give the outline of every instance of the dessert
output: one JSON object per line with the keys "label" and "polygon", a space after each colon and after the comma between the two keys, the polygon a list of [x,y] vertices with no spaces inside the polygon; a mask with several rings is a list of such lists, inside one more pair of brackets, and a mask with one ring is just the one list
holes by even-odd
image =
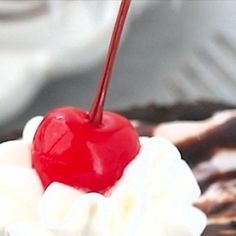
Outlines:
{"label": "dessert", "polygon": [[236,115],[235,106],[227,104],[204,102],[189,104],[180,104],[170,107],[151,105],[144,107],[138,107],[126,110],[120,112],[131,119],[135,119],[135,123],[140,135],[153,136],[162,136],[172,141],[179,149],[184,160],[190,165],[202,191],[202,195],[194,204],[207,214],[208,221],[208,225],[203,235],[206,236],[217,236],[236,235],[236,229],[235,225],[236,217],[235,211],[236,203],[236,134],[236,124],[235,119]]}
{"label": "dessert", "polygon": [[[200,174],[196,175],[202,191],[201,201],[197,202],[199,207],[203,208],[203,211],[208,210],[206,211],[209,221],[203,236],[223,236],[234,235],[236,234],[235,219],[235,197],[232,199],[232,194],[235,190],[235,186],[226,183],[236,178],[231,175],[233,171],[229,169],[223,174],[215,174],[219,176],[212,183],[212,172],[208,171],[215,168],[214,161],[210,161],[209,160],[207,168],[202,168]],[[232,117],[234,112],[235,106],[229,104],[206,102],[195,102],[197,103],[180,104],[169,106],[148,105],[144,107],[138,107],[125,110],[118,112],[129,118],[134,120],[140,136],[152,136],[156,127],[160,126],[160,124],[168,121],[170,125],[174,121],[178,120],[193,121],[198,122],[211,117],[215,113],[227,110],[227,115],[232,109]],[[198,153],[208,153],[208,159],[213,160],[212,147],[207,145],[203,146],[196,143],[193,150],[193,145],[184,150],[182,146],[178,147],[184,159],[189,163],[195,174],[199,170],[195,167],[206,163],[205,158],[200,158],[194,165],[192,156],[196,159],[202,156]],[[230,148],[227,140],[225,142],[225,137],[229,138],[228,140],[235,140],[236,129],[235,125],[230,127],[233,131],[230,136],[226,135],[228,132],[227,126],[222,125],[222,132],[217,134],[218,138],[215,146],[223,148],[224,150],[228,149],[229,153],[236,148],[236,143],[231,143]],[[21,131],[13,132],[1,136],[1,142],[20,138]],[[209,202],[206,192],[208,188],[213,190],[215,189],[214,186],[220,186],[219,191],[214,191],[209,206],[211,207],[211,211],[203,205],[207,206]],[[205,178],[208,182],[208,187],[204,187],[204,182],[198,177],[205,176]],[[23,135],[28,141],[33,138],[32,136]],[[225,166],[224,158],[217,160],[222,161],[220,165]],[[190,150],[191,152],[191,156],[187,155]],[[232,162],[232,167],[236,168],[233,164],[235,162]],[[230,159],[234,158],[231,154]],[[210,141],[213,138],[208,137]],[[223,199],[222,201],[218,201],[218,199]],[[228,175],[228,179],[224,178]],[[224,185],[220,184],[224,181]]]}
{"label": "dessert", "polygon": [[122,0],[101,82],[100,89],[90,112],[74,107],[61,107],[50,112],[43,117],[36,117],[29,121],[23,131],[23,139],[2,143],[0,148],[0,234],[14,236],[26,235],[65,236],[105,236],[132,235],[141,236],[148,235],[171,236],[199,236],[206,226],[206,216],[200,209],[193,205],[194,202],[199,201],[200,189],[190,168],[181,157],[178,149],[165,139],[154,137],[139,137],[128,119],[115,113],[103,111],[106,94],[121,34],[131,0]]}
{"label": "dessert", "polygon": [[35,130],[43,118],[35,117],[27,124],[23,132],[23,139],[2,143],[0,147],[0,173],[1,177],[0,188],[0,208],[5,210],[1,224],[2,228],[12,236],[25,235],[93,235],[173,235],[200,235],[205,225],[205,215],[191,204],[200,196],[200,190],[191,171],[185,162],[181,160],[178,150],[169,142],[160,138],[140,138],[141,149],[136,157],[126,168],[120,180],[108,191],[104,194],[83,191],[58,182],[53,182],[44,190],[37,172],[31,167],[30,146]]}

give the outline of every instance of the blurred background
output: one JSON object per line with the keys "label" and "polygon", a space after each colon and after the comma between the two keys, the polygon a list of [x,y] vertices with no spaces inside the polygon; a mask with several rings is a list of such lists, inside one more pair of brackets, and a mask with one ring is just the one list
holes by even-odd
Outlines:
{"label": "blurred background", "polygon": [[[209,100],[236,104],[236,0],[153,0],[133,0],[131,9],[114,70],[111,84],[106,104],[108,110],[122,109],[137,105],[144,105],[153,102],[157,104],[171,104],[182,101]],[[54,107],[65,105],[71,105],[89,108],[95,96],[103,64],[120,1],[66,0],[0,0],[0,132],[5,132],[23,126],[30,117],[37,115],[42,115]]]}

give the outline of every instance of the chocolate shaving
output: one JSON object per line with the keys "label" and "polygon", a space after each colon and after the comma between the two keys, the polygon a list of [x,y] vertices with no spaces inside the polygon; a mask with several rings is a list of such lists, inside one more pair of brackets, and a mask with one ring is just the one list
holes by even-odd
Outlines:
{"label": "chocolate shaving", "polygon": [[192,167],[202,161],[210,159],[219,148],[236,148],[236,118],[232,118],[221,125],[211,129],[204,133],[195,137],[195,136],[183,141],[183,142],[176,144],[180,151],[183,157],[188,163]]}

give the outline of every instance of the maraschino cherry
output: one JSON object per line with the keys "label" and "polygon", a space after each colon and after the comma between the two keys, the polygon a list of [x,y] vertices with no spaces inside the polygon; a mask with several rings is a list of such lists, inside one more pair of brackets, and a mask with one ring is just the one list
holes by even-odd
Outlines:
{"label": "maraschino cherry", "polygon": [[58,108],[48,113],[43,120],[36,132],[32,147],[32,160],[33,166],[38,173],[45,188],[51,183],[55,181],[63,183],[77,188],[87,192],[95,192],[104,193],[113,186],[121,177],[125,168],[136,156],[140,148],[138,134],[127,119],[117,114],[103,111],[105,99],[115,57],[131,0],[122,0],[119,13],[116,22],[111,41],[107,58],[103,72],[100,89],[90,112],[74,107],[66,107]]}

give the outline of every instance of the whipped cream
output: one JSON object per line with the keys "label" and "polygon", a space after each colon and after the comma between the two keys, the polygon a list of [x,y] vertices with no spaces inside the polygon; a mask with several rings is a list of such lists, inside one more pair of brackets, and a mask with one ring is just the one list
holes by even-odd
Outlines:
{"label": "whipped cream", "polygon": [[193,206],[193,202],[200,197],[200,189],[188,165],[182,160],[179,151],[168,141],[157,137],[149,138],[140,137],[141,150],[134,160],[126,168],[122,177],[110,191],[105,196],[98,193],[86,193],[61,183],[53,182],[45,191],[37,173],[31,166],[31,159],[30,150],[35,131],[43,117],[35,117],[27,123],[21,140],[11,141],[0,144],[0,236],[8,235],[13,236],[79,236],[144,236],[148,235],[169,236],[199,236],[202,232],[206,225],[206,216],[198,209]]}

